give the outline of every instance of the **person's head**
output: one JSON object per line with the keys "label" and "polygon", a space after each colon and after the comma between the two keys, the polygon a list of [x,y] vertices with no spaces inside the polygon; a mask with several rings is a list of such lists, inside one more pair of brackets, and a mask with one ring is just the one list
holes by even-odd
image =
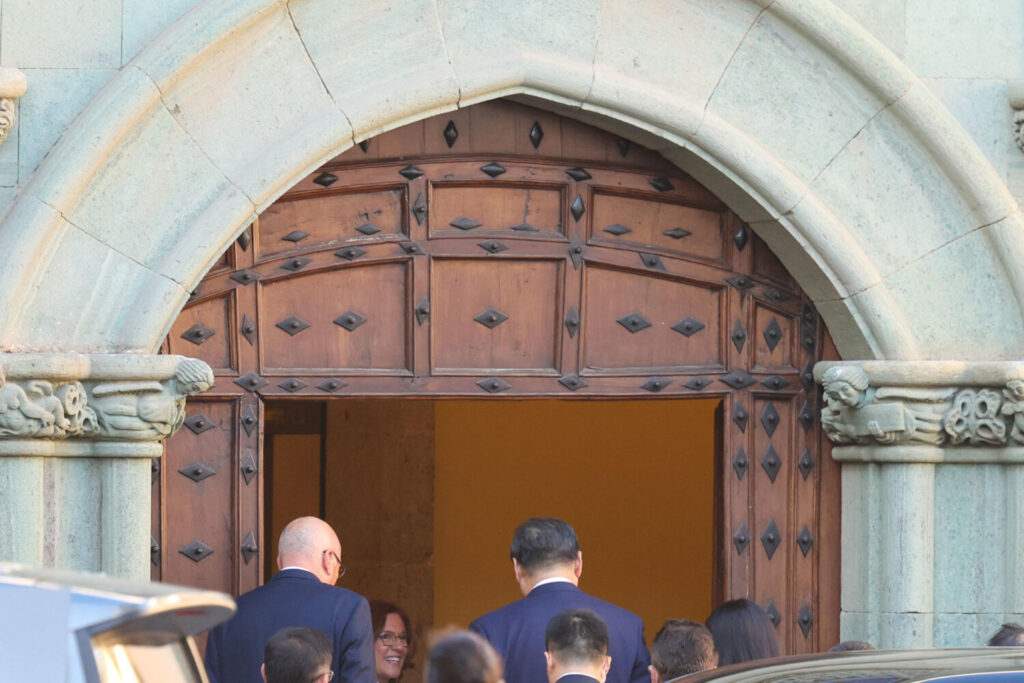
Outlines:
{"label": "person's head", "polygon": [[863,369],[853,366],[837,366],[827,369],[822,378],[824,396],[830,408],[834,410],[840,409],[843,405],[853,407],[861,403],[865,398],[865,393],[870,384],[868,376]]}
{"label": "person's head", "polygon": [[1004,623],[996,633],[992,636],[988,642],[988,646],[1012,646],[1010,647],[1024,646],[1024,627],[1016,623],[1011,622],[1009,623]]}
{"label": "person's head", "polygon": [[582,556],[576,534],[572,526],[562,520],[549,518],[532,518],[524,522],[515,530],[510,549],[510,553],[517,580],[523,593],[527,594],[537,581],[555,576],[566,578],[577,583],[582,570]]}
{"label": "person's head", "polygon": [[424,677],[424,683],[504,683],[502,662],[500,657],[490,644],[480,636],[470,631],[452,631],[440,635],[434,641],[428,655]]}
{"label": "person's head", "polygon": [[705,622],[713,637],[715,646],[719,654],[719,667],[735,663],[779,656],[780,652],[774,626],[768,614],[755,603],[747,599],[738,599],[724,603],[714,610]]}
{"label": "person's head", "polygon": [[843,652],[869,650],[873,650],[875,649],[871,644],[864,641],[849,640],[840,642],[830,648],[828,652]]}
{"label": "person's head", "polygon": [[326,683],[334,677],[330,668],[332,661],[332,646],[328,637],[318,630],[305,627],[288,627],[280,630],[273,635],[266,644],[264,650],[264,660],[261,666],[261,673],[266,683]]}
{"label": "person's head", "polygon": [[369,601],[372,625],[375,638],[374,644],[377,678],[380,683],[399,678],[405,669],[412,666],[411,658],[415,655],[415,643],[410,621],[406,613],[399,607],[393,603],[377,600]]}
{"label": "person's head", "polygon": [[570,609],[558,613],[549,621],[545,631],[545,655],[549,680],[553,683],[562,675],[571,672],[586,674],[601,681],[605,681],[611,661],[607,654],[609,643],[609,632],[606,624],[600,616],[591,610],[585,609]]}
{"label": "person's head", "polygon": [[682,619],[668,619],[656,635],[650,651],[652,663],[650,669],[653,683],[660,683],[687,674],[716,668],[718,664],[718,656],[711,633],[702,624]]}
{"label": "person's head", "polygon": [[284,528],[279,539],[277,563],[279,569],[286,567],[300,567],[313,573],[324,583],[333,585],[344,572],[341,544],[334,530],[325,522],[315,517],[301,517],[292,521]]}

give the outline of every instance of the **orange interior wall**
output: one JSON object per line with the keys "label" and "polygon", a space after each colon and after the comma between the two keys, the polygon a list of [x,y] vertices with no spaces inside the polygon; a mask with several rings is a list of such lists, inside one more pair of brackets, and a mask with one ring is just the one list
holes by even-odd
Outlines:
{"label": "orange interior wall", "polygon": [[438,401],[435,408],[434,625],[461,624],[519,597],[508,554],[512,531],[524,518],[555,515],[572,523],[579,537],[584,560],[581,588],[636,612],[644,621],[648,642],[669,616],[703,621],[711,609],[714,500],[714,415],[717,399],[690,400],[594,401]]}
{"label": "orange interior wall", "polygon": [[272,447],[275,458],[273,475],[266,485],[271,489],[269,493],[273,507],[266,520],[267,549],[264,581],[268,580],[276,570],[277,541],[285,525],[290,521],[301,516],[320,516],[320,436],[311,434],[274,434]]}

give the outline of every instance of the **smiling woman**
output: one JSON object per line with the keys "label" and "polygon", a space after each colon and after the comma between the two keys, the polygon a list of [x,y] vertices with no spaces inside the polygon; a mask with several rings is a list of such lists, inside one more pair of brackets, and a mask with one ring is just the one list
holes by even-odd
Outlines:
{"label": "smiling woman", "polygon": [[410,621],[404,610],[392,603],[379,600],[370,600],[371,617],[375,640],[374,651],[375,655],[377,682],[382,683],[400,679],[405,670],[413,667],[412,659],[415,655],[415,642]]}

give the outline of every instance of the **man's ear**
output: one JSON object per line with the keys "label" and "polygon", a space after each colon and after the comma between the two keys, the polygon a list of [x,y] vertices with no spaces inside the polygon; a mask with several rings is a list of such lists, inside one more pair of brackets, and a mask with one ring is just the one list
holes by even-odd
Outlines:
{"label": "man's ear", "polygon": [[522,567],[514,557],[512,560],[515,578],[517,582],[521,581],[525,572]]}
{"label": "man's ear", "polygon": [[578,580],[581,576],[583,563],[582,555],[582,551],[578,551],[574,564],[573,570],[576,577]]}
{"label": "man's ear", "polygon": [[264,682],[265,683],[266,683],[265,664],[261,662],[260,670],[261,676]]}
{"label": "man's ear", "polygon": [[601,675],[600,679],[602,682],[606,680],[610,667],[612,661],[611,657],[606,655],[603,663],[601,669]]}
{"label": "man's ear", "polygon": [[555,668],[556,664],[555,660],[552,656],[546,649],[544,653],[546,661],[546,670],[549,674],[553,672]]}
{"label": "man's ear", "polygon": [[331,575],[331,567],[332,557],[331,553],[325,552],[321,552],[320,559],[321,580],[327,582]]}
{"label": "man's ear", "polygon": [[653,665],[649,665],[648,669],[650,673],[652,683],[662,683],[660,675]]}

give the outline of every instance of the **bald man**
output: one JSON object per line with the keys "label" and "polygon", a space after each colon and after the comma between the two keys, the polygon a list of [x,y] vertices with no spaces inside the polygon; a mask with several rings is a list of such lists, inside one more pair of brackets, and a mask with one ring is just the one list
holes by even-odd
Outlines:
{"label": "bald man", "polygon": [[277,564],[279,570],[267,584],[238,597],[235,617],[211,630],[206,649],[205,665],[211,683],[251,683],[261,681],[260,668],[268,639],[284,627],[307,627],[319,630],[330,638],[333,648],[332,670],[337,680],[346,683],[376,683],[371,617],[367,601],[356,593],[333,585],[344,572],[341,562],[341,544],[333,529],[321,519],[303,516],[289,523],[279,538]]}

